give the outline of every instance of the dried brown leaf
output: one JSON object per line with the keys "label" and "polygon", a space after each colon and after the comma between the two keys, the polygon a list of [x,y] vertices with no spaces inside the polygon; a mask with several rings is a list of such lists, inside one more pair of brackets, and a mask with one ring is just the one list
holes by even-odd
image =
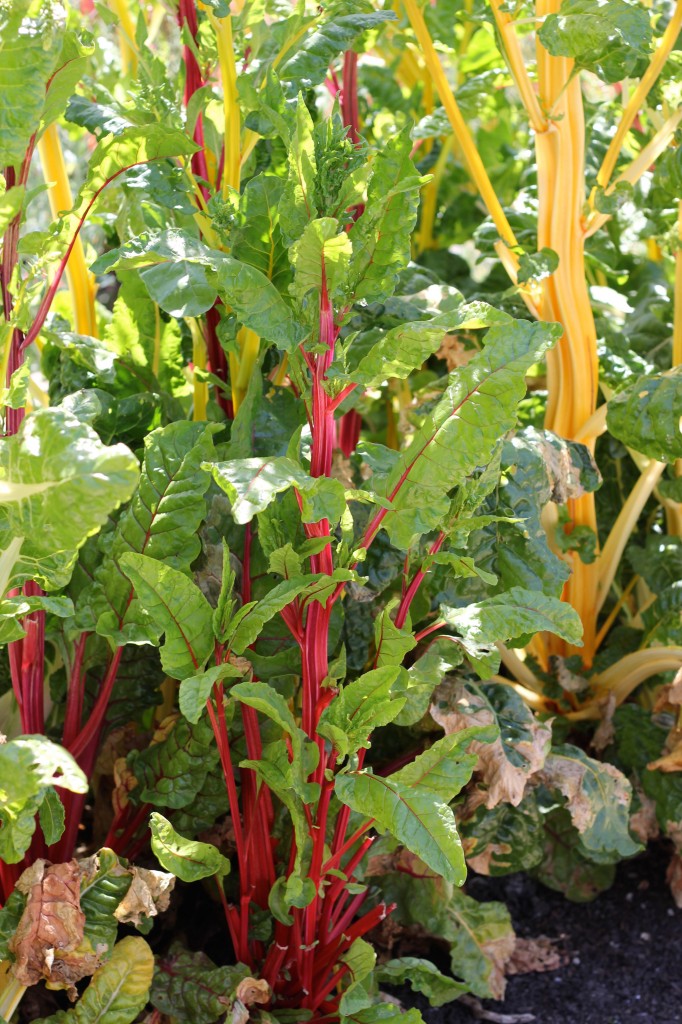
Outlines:
{"label": "dried brown leaf", "polygon": [[477,350],[474,348],[467,349],[464,343],[460,341],[458,335],[448,335],[444,337],[440,347],[436,353],[437,357],[445,360],[448,371],[451,371],[459,367],[466,366],[471,359],[477,354]]}
{"label": "dried brown leaf", "polygon": [[613,718],[616,707],[616,694],[612,692],[606,699],[600,702],[600,708],[602,712],[601,720],[594,734],[592,741],[592,746],[596,752],[600,753],[608,747],[613,741],[615,737],[615,729]]}
{"label": "dried brown leaf", "polygon": [[256,979],[251,977],[247,977],[240,981],[237,987],[235,995],[237,1000],[241,1001],[246,1006],[250,1006],[254,1004],[266,1004],[271,999],[271,990],[268,982],[263,979]]}
{"label": "dried brown leaf", "polygon": [[[478,757],[476,772],[481,781],[486,785],[485,804],[489,810],[503,802],[518,806],[523,797],[529,778],[542,769],[551,745],[551,722],[534,721],[530,726],[531,740],[518,742],[515,747],[527,762],[524,766],[514,765],[507,757],[500,737],[490,744],[473,740],[468,749]],[[459,710],[456,702],[463,688],[456,689],[454,695],[446,695],[448,707],[444,707],[442,686],[436,692],[430,711],[432,717],[444,730],[446,735],[459,732],[474,725],[488,725],[495,722],[495,715],[478,695],[467,692],[466,697],[469,714]]]}
{"label": "dried brown leaf", "polygon": [[651,840],[658,838],[660,830],[656,813],[656,803],[640,789],[636,788],[636,793],[639,799],[639,809],[630,816],[630,828],[635,835],[644,845]]}
{"label": "dried brown leaf", "polygon": [[682,910],[682,857],[679,853],[675,853],[671,858],[666,871],[666,880],[668,884],[675,903],[678,908]]}
{"label": "dried brown leaf", "polygon": [[667,773],[682,771],[682,738],[676,729],[668,738],[669,744],[672,738],[671,749],[661,757],[649,763],[646,767],[650,770],[657,770]]}
{"label": "dried brown leaf", "polygon": [[[541,778],[549,787],[558,789],[566,799],[572,822],[579,832],[583,833],[593,824],[595,813],[593,805],[588,794],[583,788],[583,782],[588,768],[582,762],[562,757],[549,757],[542,771]],[[600,771],[611,776],[616,782],[613,793],[616,801],[624,805],[629,805],[631,798],[630,784],[623,774],[614,766],[605,762],[601,762]]]}
{"label": "dried brown leaf", "polygon": [[143,918],[153,917],[167,909],[170,901],[170,897],[176,880],[172,874],[160,871],[134,867],[130,870],[132,874],[132,881],[127,893],[114,912],[114,916],[121,923],[130,923],[138,926]]}
{"label": "dried brown leaf", "polygon": [[476,841],[473,837],[463,840],[463,846],[467,864],[472,869],[480,874],[488,876],[491,874],[491,862],[494,857],[497,866],[504,862],[503,858],[513,850],[509,844],[501,843],[490,843],[479,853],[470,856],[467,851],[467,846],[470,850],[475,847]]}
{"label": "dried brown leaf", "polygon": [[557,949],[557,943],[561,940],[550,938],[546,936],[540,936],[536,938],[521,938],[517,937],[515,946],[506,968],[507,975],[547,972],[558,969],[568,962],[568,955]]}
{"label": "dried brown leaf", "polygon": [[52,864],[40,858],[21,875],[16,887],[27,896],[27,902],[15,934],[8,945],[15,958],[13,974],[21,984],[29,986],[45,980],[49,988],[66,989],[71,999],[78,998],[75,984],[83,978],[93,974],[101,962],[84,936],[85,916],[80,907],[80,870],[76,859],[62,864]]}

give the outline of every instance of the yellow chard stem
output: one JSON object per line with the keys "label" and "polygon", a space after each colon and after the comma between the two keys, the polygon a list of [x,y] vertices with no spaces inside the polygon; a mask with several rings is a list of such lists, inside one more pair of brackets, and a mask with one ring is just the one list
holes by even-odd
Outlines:
{"label": "yellow chard stem", "polygon": [[501,237],[506,244],[513,248],[519,245],[493,188],[475,144],[457,103],[442,66],[420,9],[415,0],[403,0],[410,23],[420,46],[425,63],[451,124],[464,158],[466,166]]}
{"label": "yellow chard stem", "polygon": [[611,693],[615,694],[617,706],[622,704],[633,691],[645,680],[663,672],[679,670],[682,665],[682,647],[653,647],[627,654],[591,680],[596,692],[594,699],[579,709],[565,716],[572,721],[582,720],[599,719],[602,713],[600,702],[607,695]]}
{"label": "yellow chard stem", "polygon": [[241,124],[237,88],[237,80],[232,29],[232,19],[230,15],[219,19],[209,9],[208,16],[215,33],[218,52],[220,74],[223,92],[224,130],[224,139],[225,155],[222,182],[222,197],[227,198],[229,187],[239,190],[241,157],[240,144]]}
{"label": "yellow chard stem", "polygon": [[26,986],[22,985],[10,972],[11,964],[8,960],[0,962],[0,1019],[8,1022],[15,1012],[26,990]]}
{"label": "yellow chard stem", "polygon": [[231,352],[230,357],[230,374],[232,385],[232,395],[233,407],[235,415],[243,401],[247,391],[250,378],[257,360],[260,346],[260,338],[254,331],[246,327],[241,327],[237,335],[240,351],[240,355],[238,360]]}
{"label": "yellow chard stem", "polygon": [[194,384],[193,421],[204,421],[207,417],[208,389],[208,382],[199,380],[196,370],[206,370],[207,354],[206,343],[198,321],[193,318],[187,318],[187,322],[191,332],[193,344]]}
{"label": "yellow chard stem", "polygon": [[427,183],[422,192],[421,214],[418,233],[416,239],[417,255],[435,246],[433,231],[438,204],[438,193],[452,147],[454,137],[450,136],[443,141],[441,150],[434,166],[432,179]]}
{"label": "yellow chard stem", "polygon": [[645,73],[631,96],[622,116],[617,130],[610,143],[597,176],[598,185],[605,188],[609,183],[624,141],[635,120],[640,108],[658,77],[673,48],[682,28],[682,0],[677,0],[675,10]]}
{"label": "yellow chard stem", "polygon": [[117,15],[119,22],[118,32],[122,71],[125,76],[130,73],[133,77],[137,74],[138,56],[135,41],[136,32],[135,25],[128,6],[128,0],[109,0],[109,7]]}
{"label": "yellow chard stem", "polygon": [[[88,269],[80,234],[73,247],[66,268],[66,276],[71,299],[75,322],[75,330],[79,333],[97,337],[97,326],[95,308],[95,279]],[[56,124],[51,124],[38,141],[38,150],[45,180],[50,185],[48,196],[53,218],[73,208],[73,199]]]}
{"label": "yellow chard stem", "polygon": [[[682,366],[682,200],[678,205],[677,234],[677,248],[675,252],[674,308],[673,319],[672,367]],[[669,534],[676,536],[682,536],[682,503],[669,500],[664,500],[667,530]],[[675,476],[682,477],[682,460],[678,459],[675,464]]]}
{"label": "yellow chard stem", "polygon": [[513,77],[532,126],[536,132],[545,132],[548,127],[548,119],[543,113],[529,77],[524,58],[521,51],[513,20],[509,13],[503,10],[503,3],[499,0],[490,0],[495,20],[502,42],[505,54]]}
{"label": "yellow chard stem", "polygon": [[605,601],[616,573],[623,551],[645,505],[657,484],[665,468],[665,464],[652,459],[646,467],[625,502],[613,526],[596,563],[598,579],[596,609],[597,614]]}

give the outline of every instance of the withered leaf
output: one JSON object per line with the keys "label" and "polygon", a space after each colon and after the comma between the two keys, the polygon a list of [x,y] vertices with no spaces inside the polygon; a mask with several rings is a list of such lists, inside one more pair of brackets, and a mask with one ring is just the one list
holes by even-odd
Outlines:
{"label": "withered leaf", "polygon": [[[436,690],[430,712],[432,717],[444,730],[447,735],[461,731],[473,725],[485,726],[494,723],[500,727],[500,736],[492,743],[472,742],[468,750],[478,756],[476,772],[485,786],[485,805],[490,810],[503,801],[517,807],[523,797],[529,778],[542,769],[551,745],[551,722],[537,721],[511,688],[494,684],[474,689],[467,688],[463,684],[446,682]],[[473,802],[483,802],[483,795]]]}
{"label": "withered leaf", "polygon": [[167,909],[176,879],[171,873],[134,867],[130,869],[132,880],[125,896],[114,911],[114,915],[120,923],[129,923],[138,926],[143,918],[153,917]]}
{"label": "withered leaf", "polygon": [[240,981],[236,990],[236,998],[246,1006],[250,1006],[254,1004],[265,1004],[271,999],[271,990],[268,982],[263,979],[256,979],[251,977],[247,977]]}
{"label": "withered leaf", "polygon": [[27,896],[27,902],[16,932],[8,945],[15,958],[12,974],[24,985],[29,986],[45,980],[49,988],[66,989],[72,1001],[77,997],[76,982],[94,973],[100,961],[90,944],[84,937],[85,916],[80,907],[80,872],[76,859],[62,864],[52,864],[40,858],[20,876],[16,887]]}
{"label": "withered leaf", "polygon": [[506,967],[506,975],[510,975],[552,971],[557,969],[568,962],[568,956],[557,949],[558,939],[553,939],[546,936],[540,936],[536,938],[516,938],[514,949]]}

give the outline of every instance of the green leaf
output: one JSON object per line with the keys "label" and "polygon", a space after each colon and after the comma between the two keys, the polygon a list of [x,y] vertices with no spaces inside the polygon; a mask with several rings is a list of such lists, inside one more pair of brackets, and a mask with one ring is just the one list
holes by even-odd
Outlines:
{"label": "green leaf", "polygon": [[416,645],[413,633],[408,629],[396,627],[391,617],[391,613],[397,602],[391,602],[380,614],[376,619],[375,630],[376,665],[380,667],[390,665],[401,665],[405,657]]}
{"label": "green leaf", "polygon": [[285,698],[276,690],[268,684],[260,682],[247,682],[234,685],[231,690],[231,696],[235,699],[260,712],[269,718],[297,744],[302,733]]}
{"label": "green leaf", "polygon": [[369,737],[374,729],[387,724],[395,719],[405,704],[405,697],[391,698],[391,690],[397,680],[401,670],[398,666],[389,665],[368,672],[346,685],[324,710],[317,727],[317,733],[330,740],[341,757],[369,746]]}
{"label": "green leaf", "polygon": [[303,498],[302,518],[304,522],[317,522],[325,518],[337,523],[346,506],[344,489],[340,481],[326,478],[312,478],[298,463],[287,457],[274,457],[240,459],[214,463],[205,463],[204,468],[212,473],[215,480],[228,496],[232,504],[232,514],[236,522],[242,524],[250,522],[253,516],[265,510],[278,495],[293,486]]}
{"label": "green leaf", "polygon": [[105,545],[105,556],[95,575],[95,583],[84,590],[79,601],[79,612],[86,629],[93,619],[99,633],[117,640],[132,639],[150,619],[135,596],[133,588],[118,566],[120,557],[131,550],[158,560],[175,570],[187,572],[201,550],[198,529],[206,514],[204,494],[210,483],[210,476],[200,465],[213,451],[213,426],[180,421],[153,432],[146,437],[144,463],[138,487],[130,505],[121,516],[112,539]]}
{"label": "green leaf", "polygon": [[466,750],[473,739],[480,743],[487,743],[495,739],[496,729],[476,725],[461,732],[443,737],[416,758],[411,763],[389,777],[391,781],[405,787],[415,787],[432,792],[446,803],[450,802],[468,782],[478,760],[475,754],[467,754]]}
{"label": "green leaf", "polygon": [[543,855],[538,865],[532,871],[533,876],[550,888],[561,893],[569,900],[580,903],[591,901],[612,885],[615,877],[615,863],[595,863],[583,846],[578,833],[567,810],[561,807],[556,807],[543,815],[544,841]]}
{"label": "green leaf", "polygon": [[317,164],[313,136],[313,121],[307,109],[303,96],[299,93],[296,111],[296,125],[288,149],[288,176],[282,195],[280,206],[280,224],[284,241],[287,246],[293,244],[301,235],[305,227],[317,214],[315,199]]}
{"label": "green leaf", "polygon": [[227,632],[227,641],[235,654],[241,654],[256,641],[265,623],[271,619],[296,598],[307,586],[309,578],[304,577],[299,579],[286,580],[272,588],[262,600],[242,607],[228,627]]}
{"label": "green leaf", "polygon": [[0,167],[19,165],[24,157],[31,137],[38,129],[44,106],[47,83],[56,68],[60,54],[65,23],[65,10],[54,4],[42,4],[33,17],[28,17],[28,3],[4,5],[0,11]]}
{"label": "green leaf", "polygon": [[99,945],[108,951],[113,950],[117,938],[118,922],[114,915],[117,908],[131,887],[132,873],[112,850],[104,847],[96,854],[80,862],[81,873],[80,888],[80,901],[81,909],[85,915],[85,935],[95,950]]}
{"label": "green leaf", "polygon": [[349,379],[365,387],[376,387],[389,378],[403,379],[419,367],[439,349],[445,334],[461,330],[486,327],[509,322],[509,316],[482,302],[462,303],[453,310],[439,315],[433,319],[402,324],[388,330],[364,355],[360,348],[358,362],[352,341],[346,351],[347,371]]}
{"label": "green leaf", "polygon": [[358,813],[374,820],[442,877],[458,885],[462,884],[466,876],[465,861],[452,810],[435,794],[428,789],[398,782],[363,771],[337,775],[335,783],[335,792],[340,801]]}
{"label": "green leaf", "polygon": [[104,185],[118,172],[129,167],[159,159],[191,156],[199,147],[184,131],[172,128],[165,124],[156,123],[125,128],[116,135],[106,135],[97,145],[88,160],[88,174],[76,200],[75,209],[84,212],[90,202]]}
{"label": "green leaf", "polygon": [[374,970],[377,958],[375,950],[368,942],[361,938],[356,938],[346,952],[341,956],[340,961],[349,968],[351,982],[342,995],[339,1005],[339,1011],[342,1017],[356,1010],[362,1010],[366,1008],[369,1000],[367,992],[362,983],[371,976]]}
{"label": "green leaf", "polygon": [[519,258],[519,270],[517,278],[518,284],[523,284],[529,281],[541,281],[555,272],[559,264],[558,255],[551,249],[545,247],[535,254],[521,254]]}
{"label": "green leaf", "polygon": [[513,951],[515,938],[508,910],[501,902],[478,902],[461,891],[436,880],[420,877],[414,878],[402,873],[389,875],[381,879],[384,898],[398,904],[395,914],[397,921],[407,925],[418,924],[433,936],[446,941],[449,945],[453,974],[464,981],[468,989],[481,998],[503,999],[505,989],[505,967]]}
{"label": "green leaf", "polygon": [[0,234],[4,235],[8,226],[22,208],[25,194],[25,187],[22,185],[4,189],[0,194]]}
{"label": "green leaf", "polygon": [[431,1006],[441,1006],[458,998],[468,990],[467,986],[441,973],[434,964],[427,960],[411,956],[405,956],[382,963],[376,970],[375,975],[377,982],[397,986],[409,983],[414,991],[419,992],[427,997]]}
{"label": "green leaf", "polygon": [[131,1024],[146,1005],[154,969],[154,958],[150,948],[143,938],[135,937],[125,937],[115,946],[109,959],[96,970],[89,985],[73,1009],[66,1011],[59,1011],[49,1017],[41,1018],[38,1024]]}
{"label": "green leaf", "polygon": [[392,502],[393,508],[386,513],[383,524],[394,544],[404,550],[412,546],[416,537],[440,527],[449,509],[449,491],[463,483],[468,475],[478,466],[487,464],[500,438],[515,425],[517,405],[525,392],[525,373],[558,334],[555,326],[518,320],[504,326],[492,326],[486,337],[484,349],[464,367],[454,371],[445,394],[385,478],[375,482],[375,491]]}
{"label": "green leaf", "polygon": [[58,795],[54,789],[47,789],[39,809],[39,822],[46,844],[50,846],[57,842],[63,834],[65,825],[65,814],[64,807]]}
{"label": "green leaf", "polygon": [[682,367],[676,367],[667,372],[640,377],[617,394],[607,404],[607,427],[612,435],[629,447],[658,461],[671,462],[682,457]]}
{"label": "green leaf", "polygon": [[0,910],[0,961],[10,961],[12,956],[9,944],[14,936],[24,911],[27,900],[27,896],[15,887]]}
{"label": "green leaf", "polygon": [[21,541],[20,557],[12,572],[14,580],[32,579],[49,589],[66,585],[71,576],[79,547],[105,523],[109,514],[130,496],[138,477],[137,461],[124,445],[103,446],[94,430],[60,409],[42,409],[26,417],[16,435],[0,440],[0,549],[6,551],[12,542]]}
{"label": "green leaf", "polygon": [[418,1010],[412,1009],[405,1011],[400,1007],[388,1004],[382,1002],[378,1004],[340,1017],[340,1024],[424,1024],[424,1020]]}
{"label": "green leaf", "polygon": [[160,735],[155,736],[155,741],[142,751],[132,751],[127,758],[128,767],[140,785],[133,792],[134,800],[174,808],[187,808],[195,801],[207,783],[207,779],[213,767],[219,760],[211,725],[203,718],[194,725],[179,717],[170,725],[166,723]]}
{"label": "green leaf", "polygon": [[639,62],[649,54],[652,35],[650,20],[647,10],[625,0],[564,0],[558,13],[547,15],[538,33],[541,43],[552,55],[575,58],[577,67],[597,72],[606,82],[616,82],[634,74]]}
{"label": "green leaf", "polygon": [[370,302],[383,300],[394,292],[400,271],[409,264],[411,235],[416,222],[420,190],[424,181],[418,174],[410,158],[412,146],[410,127],[406,126],[386,142],[373,161],[368,186],[365,212],[354,225],[350,232],[353,250],[350,268],[351,290],[355,297]]}
{"label": "green leaf", "polygon": [[499,659],[495,653],[489,661],[489,656],[496,643],[529,637],[540,631],[548,631],[577,646],[581,645],[582,626],[578,615],[571,606],[553,597],[548,597],[541,593],[514,587],[509,590],[480,602],[458,609],[442,606],[441,612],[446,622],[460,634],[462,645],[475,668],[480,662],[483,678],[489,677],[491,664],[499,665]]}
{"label": "green leaf", "polygon": [[243,672],[230,663],[225,663],[218,666],[211,667],[203,672],[183,680],[180,686],[178,700],[181,713],[191,724],[197,724],[206,707],[206,703],[210,697],[216,682],[229,678],[241,678]]}
{"label": "green leaf", "polygon": [[213,876],[223,877],[230,872],[230,862],[211,844],[186,839],[175,831],[168,820],[157,812],[153,812],[150,817],[151,841],[152,851],[163,867],[185,882],[191,882]]}
{"label": "green leaf", "polygon": [[309,89],[322,83],[333,60],[341,53],[352,48],[361,34],[369,29],[378,28],[388,20],[394,20],[395,14],[391,11],[381,11],[363,12],[357,11],[351,14],[340,14],[326,18],[311,32],[306,33],[300,46],[293,56],[285,58],[279,70],[282,78],[295,89]]}
{"label": "green leaf", "polygon": [[458,890],[454,890],[448,910],[447,937],[451,944],[450,954],[453,972],[464,980],[468,988],[478,997],[501,999],[505,989],[504,967],[513,949],[514,934],[509,913],[504,904],[496,902],[478,902]]}
{"label": "green leaf", "polygon": [[[23,736],[0,745],[0,857],[8,863],[18,863],[28,848],[36,826],[35,818],[51,787],[57,786],[78,793],[86,793],[88,788],[87,778],[68,752],[42,735]],[[44,812],[49,831],[48,814],[53,811],[55,830],[59,822],[58,813],[51,804]]]}
{"label": "green leaf", "polygon": [[132,583],[138,598],[143,604],[158,633],[165,633],[165,641],[161,647],[161,660],[164,671],[174,679],[184,679],[202,668],[212,651],[214,644],[212,629],[213,611],[202,591],[184,574],[145,555],[129,552],[121,556],[118,564]]}
{"label": "green leaf", "polygon": [[339,227],[339,222],[330,216],[310,221],[306,226],[300,238],[290,249],[290,259],[295,272],[294,280],[291,291],[302,303],[312,291],[318,297],[325,286],[330,297],[343,290],[346,284],[352,248],[348,233]]}
{"label": "green leaf", "polygon": [[212,1024],[231,1010],[237,985],[245,978],[250,976],[250,969],[242,964],[216,967],[203,952],[188,952],[176,944],[166,953],[157,957],[150,999],[152,1005],[164,1015],[195,1024]]}
{"label": "green leaf", "polygon": [[234,229],[231,236],[232,244],[231,253],[234,258],[255,267],[283,291],[290,278],[290,269],[279,226],[279,206],[284,183],[277,174],[265,172],[255,176],[247,183],[240,198],[239,211],[242,221],[241,226]]}
{"label": "green leaf", "polygon": [[294,350],[306,336],[308,330],[295,320],[294,314],[270,279],[258,269],[226,256],[221,261],[217,280],[219,293],[224,302],[230,306],[239,321],[251,329],[259,336],[289,352]]}
{"label": "green leaf", "polygon": [[608,855],[613,859],[631,856],[640,851],[642,846],[632,840],[629,833],[629,816],[632,788],[626,777],[614,766],[597,761],[575,746],[567,744],[555,748],[547,759],[541,777],[545,785],[563,795],[574,826],[580,834],[581,845],[589,855]]}

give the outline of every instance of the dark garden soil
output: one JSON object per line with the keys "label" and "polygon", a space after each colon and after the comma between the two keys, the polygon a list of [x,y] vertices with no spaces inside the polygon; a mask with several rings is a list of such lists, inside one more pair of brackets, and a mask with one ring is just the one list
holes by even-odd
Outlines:
{"label": "dark garden soil", "polygon": [[[680,1024],[682,1020],[682,911],[676,908],[664,879],[669,851],[654,847],[638,858],[620,865],[615,885],[589,904],[574,904],[522,874],[493,879],[471,875],[466,891],[478,900],[500,899],[508,905],[518,936],[561,938],[558,948],[566,952],[568,963],[555,971],[509,977],[504,1002],[483,1001],[483,1009],[505,1015],[532,1014],[538,1024]],[[426,1024],[468,1024],[484,1018],[459,1002],[435,1010],[419,1002]]]}

